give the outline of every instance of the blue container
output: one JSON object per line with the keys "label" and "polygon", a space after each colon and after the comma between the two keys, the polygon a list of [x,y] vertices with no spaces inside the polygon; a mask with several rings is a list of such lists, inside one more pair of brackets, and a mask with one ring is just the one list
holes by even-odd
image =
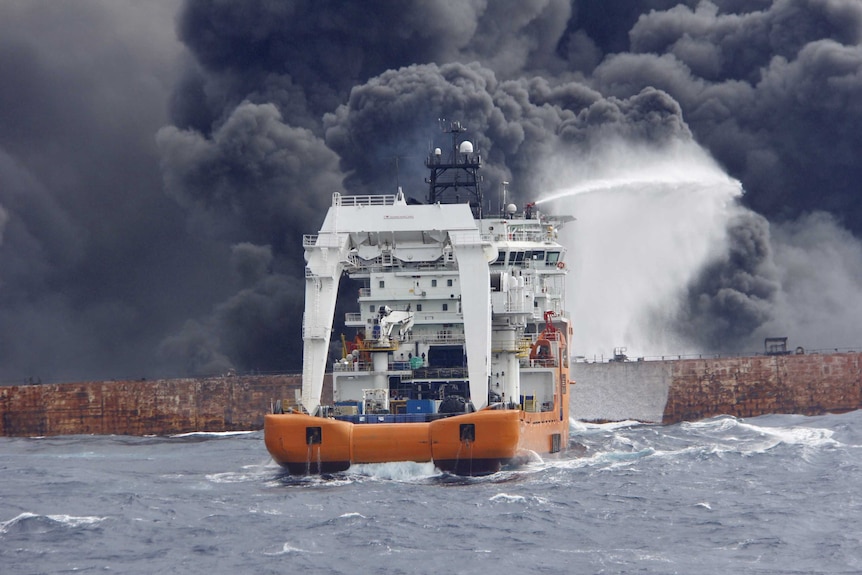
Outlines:
{"label": "blue container", "polygon": [[424,414],[431,413],[435,413],[435,404],[434,400],[428,399],[414,400],[407,400],[407,414],[413,414],[420,413]]}

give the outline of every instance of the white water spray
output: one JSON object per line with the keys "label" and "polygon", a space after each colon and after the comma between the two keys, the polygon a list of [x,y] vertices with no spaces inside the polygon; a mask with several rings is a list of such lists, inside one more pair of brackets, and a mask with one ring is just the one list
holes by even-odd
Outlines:
{"label": "white water spray", "polygon": [[609,359],[616,347],[625,347],[628,357],[689,354],[701,352],[690,342],[680,341],[670,327],[686,287],[709,261],[726,251],[726,230],[729,219],[738,207],[734,201],[742,192],[739,182],[729,177],[695,142],[683,142],[659,149],[646,149],[618,143],[603,148],[581,162],[556,162],[551,171],[557,190],[538,201],[547,212],[574,215],[578,220],[562,230],[561,241],[567,246],[569,270],[567,301],[574,325],[573,353],[591,359]]}

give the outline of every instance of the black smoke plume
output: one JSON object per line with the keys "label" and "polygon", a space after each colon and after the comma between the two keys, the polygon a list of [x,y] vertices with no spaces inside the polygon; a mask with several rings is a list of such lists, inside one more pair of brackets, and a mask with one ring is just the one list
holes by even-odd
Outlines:
{"label": "black smoke plume", "polygon": [[[729,225],[729,252],[704,267],[665,326],[710,351],[752,348],[764,334],[819,338],[826,345],[856,345],[854,328],[822,328],[841,316],[812,296],[828,284],[831,301],[858,303],[862,204],[859,193],[862,112],[862,6],[857,0],[693,1],[380,2],[163,0],[157,3],[15,0],[0,5],[0,381],[119,377],[298,368],[303,284],[301,234],[315,232],[333,193],[391,193],[399,183],[414,199],[424,199],[422,160],[441,118],[461,120],[486,160],[486,191],[506,180],[520,202],[552,179],[536,167],[552,154],[577,162],[610,138],[659,147],[682,139],[704,146],[745,189],[742,214]],[[824,252],[838,265],[807,275],[804,263]]]}

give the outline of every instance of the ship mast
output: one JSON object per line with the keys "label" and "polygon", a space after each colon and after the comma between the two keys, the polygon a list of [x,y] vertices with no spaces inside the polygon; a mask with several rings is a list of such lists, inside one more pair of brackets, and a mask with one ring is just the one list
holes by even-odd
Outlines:
{"label": "ship mast", "polygon": [[477,174],[481,166],[481,155],[474,151],[473,144],[467,140],[458,143],[458,136],[467,130],[456,120],[443,132],[451,134],[452,144],[451,151],[448,161],[444,161],[441,148],[435,148],[426,160],[426,166],[430,171],[430,177],[425,179],[429,186],[429,195],[427,199],[428,204],[445,203],[462,203],[462,190],[476,219],[482,219],[483,198],[480,184],[483,178]]}

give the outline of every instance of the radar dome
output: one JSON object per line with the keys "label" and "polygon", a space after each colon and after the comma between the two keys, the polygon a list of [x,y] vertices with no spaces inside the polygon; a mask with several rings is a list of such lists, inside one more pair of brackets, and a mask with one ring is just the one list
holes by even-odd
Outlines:
{"label": "radar dome", "polygon": [[459,152],[464,154],[468,154],[473,153],[473,146],[471,142],[465,140],[460,144],[459,148]]}
{"label": "radar dome", "polygon": [[506,206],[506,213],[510,214],[515,214],[517,211],[517,206],[511,203]]}

